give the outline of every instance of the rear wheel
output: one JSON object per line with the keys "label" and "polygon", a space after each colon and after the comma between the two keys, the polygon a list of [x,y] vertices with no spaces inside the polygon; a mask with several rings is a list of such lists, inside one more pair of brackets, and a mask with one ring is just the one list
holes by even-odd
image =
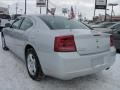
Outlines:
{"label": "rear wheel", "polygon": [[28,72],[29,76],[34,80],[38,80],[36,81],[43,79],[44,75],[42,71],[38,57],[34,49],[32,48],[31,48],[27,50],[26,55],[26,65]]}
{"label": "rear wheel", "polygon": [[116,52],[119,53],[120,53],[120,49],[117,49]]}
{"label": "rear wheel", "polygon": [[3,34],[1,34],[2,46],[3,50],[5,50],[5,51],[9,50],[7,46],[6,47],[5,39]]}

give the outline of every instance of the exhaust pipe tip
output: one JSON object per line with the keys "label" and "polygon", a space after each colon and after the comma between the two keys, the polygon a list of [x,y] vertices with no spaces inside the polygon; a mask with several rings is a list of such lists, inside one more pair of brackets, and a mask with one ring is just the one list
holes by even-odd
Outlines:
{"label": "exhaust pipe tip", "polygon": [[109,70],[111,68],[109,67],[104,70]]}

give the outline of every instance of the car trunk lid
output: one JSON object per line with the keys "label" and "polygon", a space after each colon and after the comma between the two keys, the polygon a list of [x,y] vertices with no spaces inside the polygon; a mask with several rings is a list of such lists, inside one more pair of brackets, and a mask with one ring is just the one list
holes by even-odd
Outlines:
{"label": "car trunk lid", "polygon": [[89,30],[83,29],[74,29],[72,30],[55,30],[54,32],[56,37],[57,36],[62,36],[73,35],[74,37],[74,39],[76,47],[77,52],[81,55],[95,54],[109,51],[111,46],[110,45],[110,36],[109,34],[105,34],[100,32],[93,32]]}
{"label": "car trunk lid", "polygon": [[110,50],[110,39],[109,35],[95,34],[89,34],[83,35],[75,34],[75,41],[77,49],[77,50],[81,56],[82,55],[93,54],[105,52]]}

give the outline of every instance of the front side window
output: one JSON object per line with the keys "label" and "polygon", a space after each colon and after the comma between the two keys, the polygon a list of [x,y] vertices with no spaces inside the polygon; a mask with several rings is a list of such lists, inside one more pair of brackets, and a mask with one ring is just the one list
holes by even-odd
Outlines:
{"label": "front side window", "polygon": [[55,16],[40,16],[40,17],[46,24],[50,29],[56,30],[57,28],[57,30],[62,29],[89,29],[89,28],[80,22],[76,20],[69,20],[68,18]]}
{"label": "front side window", "polygon": [[16,29],[20,29],[19,28],[23,19],[17,19],[13,22],[12,27],[12,28]]}
{"label": "front side window", "polygon": [[21,30],[26,30],[33,26],[33,22],[30,20],[31,19],[25,18],[22,23],[20,27]]}

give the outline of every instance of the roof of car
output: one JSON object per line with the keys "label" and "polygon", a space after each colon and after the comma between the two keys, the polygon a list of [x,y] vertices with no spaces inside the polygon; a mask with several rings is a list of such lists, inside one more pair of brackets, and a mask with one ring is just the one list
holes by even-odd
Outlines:
{"label": "roof of car", "polygon": [[65,16],[54,15],[56,16],[50,15],[21,15],[24,17],[29,17],[27,16],[32,17],[63,17]]}

